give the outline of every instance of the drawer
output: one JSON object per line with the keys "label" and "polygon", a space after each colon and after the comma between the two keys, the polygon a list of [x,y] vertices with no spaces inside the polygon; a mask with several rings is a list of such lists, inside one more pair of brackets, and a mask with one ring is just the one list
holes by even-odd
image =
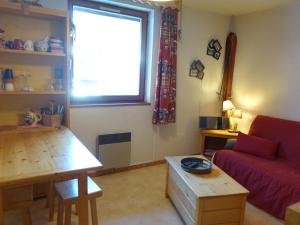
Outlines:
{"label": "drawer", "polygon": [[34,198],[39,198],[44,197],[48,195],[50,186],[50,182],[44,182],[46,183],[42,183],[34,184],[33,187],[33,198],[36,199]]}
{"label": "drawer", "polygon": [[193,208],[196,208],[197,203],[198,199],[197,197],[192,191],[185,183],[182,179],[170,165],[169,172],[169,179],[172,180],[181,191],[187,200],[188,201],[189,201]]}
{"label": "drawer", "polygon": [[168,192],[172,192],[173,194],[177,196],[177,197],[181,202],[187,211],[187,212],[192,219],[195,220],[196,216],[196,210],[194,206],[191,203],[179,186],[174,182],[172,178],[170,178],[168,182],[169,182],[168,191]]}
{"label": "drawer", "polygon": [[203,199],[204,203],[204,211],[222,210],[231,209],[237,209],[242,208],[245,206],[246,202],[246,195],[236,195],[232,196],[216,197],[215,197]]}
{"label": "drawer", "polygon": [[178,194],[174,189],[172,186],[168,185],[168,194],[173,203],[184,221],[185,221],[186,225],[196,225],[195,221],[194,220],[189,213],[188,209],[186,208],[184,203],[180,198]]}
{"label": "drawer", "polygon": [[241,213],[241,209],[230,209],[228,210],[221,210],[204,212],[203,215],[202,222],[203,220],[203,225],[207,225],[224,224],[238,224],[240,223]]}
{"label": "drawer", "polygon": [[8,209],[15,208],[22,205],[23,204],[30,202],[33,200],[33,190],[32,185],[27,185],[29,186],[26,186],[14,188],[4,190],[3,196],[4,202],[4,209]]}

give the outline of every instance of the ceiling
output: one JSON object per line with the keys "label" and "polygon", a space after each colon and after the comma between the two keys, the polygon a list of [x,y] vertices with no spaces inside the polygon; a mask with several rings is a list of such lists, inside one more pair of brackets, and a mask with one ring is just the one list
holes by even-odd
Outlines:
{"label": "ceiling", "polygon": [[183,0],[183,5],[189,6],[189,7],[201,9],[205,11],[213,12],[225,15],[233,16],[251,13],[253,12],[266,10],[283,4],[287,4],[287,3],[296,1],[298,0]]}

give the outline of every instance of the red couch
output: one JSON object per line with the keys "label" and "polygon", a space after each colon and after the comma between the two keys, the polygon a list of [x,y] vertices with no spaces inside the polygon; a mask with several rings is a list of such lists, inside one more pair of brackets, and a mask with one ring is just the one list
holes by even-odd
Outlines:
{"label": "red couch", "polygon": [[300,201],[300,122],[291,121],[264,116],[257,116],[250,127],[249,135],[259,137],[277,142],[278,146],[275,159],[273,160],[260,157],[250,154],[239,152],[232,150],[221,150],[216,153],[214,157],[214,163],[224,170],[227,173],[250,191],[248,199],[249,202],[280,219],[284,219],[286,210],[289,205]]}

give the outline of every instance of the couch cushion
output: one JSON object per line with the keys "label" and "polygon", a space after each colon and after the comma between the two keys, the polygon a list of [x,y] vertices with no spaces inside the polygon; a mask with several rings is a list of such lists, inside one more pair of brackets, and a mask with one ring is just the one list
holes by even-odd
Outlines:
{"label": "couch cushion", "polygon": [[250,135],[256,136],[268,139],[273,141],[279,143],[278,156],[283,159],[286,159],[300,166],[300,122],[293,121],[274,118],[266,116],[257,116],[253,122],[250,129],[249,134]]}
{"label": "couch cushion", "polygon": [[300,201],[300,168],[286,160],[280,159],[274,160],[270,160],[254,156],[249,154],[237,152],[230,150],[221,150],[216,153],[214,160],[215,164],[219,166],[223,170],[251,192],[248,197],[248,201],[254,205],[262,209],[280,219],[284,219],[286,208],[290,205]]}
{"label": "couch cushion", "polygon": [[250,136],[240,132],[238,135],[236,144],[234,146],[233,150],[240,152],[248,153],[254,155],[262,157],[269,159],[275,159],[275,155],[277,148],[277,143],[270,141],[270,140],[259,137],[254,136]]}

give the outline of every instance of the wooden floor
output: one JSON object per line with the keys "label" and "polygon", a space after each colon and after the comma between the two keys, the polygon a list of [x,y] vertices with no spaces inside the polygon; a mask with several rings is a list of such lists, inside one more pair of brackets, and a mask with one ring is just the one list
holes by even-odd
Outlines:
{"label": "wooden floor", "polygon": [[[97,200],[99,220],[101,225],[184,225],[173,206],[164,196],[166,166],[164,165],[153,166],[100,177],[95,179],[96,183],[100,184],[105,194]],[[245,225],[284,225],[279,221],[249,204],[247,204],[245,219]],[[31,210],[33,219],[33,225],[53,225],[57,222],[47,222],[48,210],[44,208],[45,200],[40,200],[34,203],[33,209]],[[21,225],[19,215],[15,212],[10,212],[5,214],[5,225]],[[72,215],[72,225],[75,225],[77,217]]]}

